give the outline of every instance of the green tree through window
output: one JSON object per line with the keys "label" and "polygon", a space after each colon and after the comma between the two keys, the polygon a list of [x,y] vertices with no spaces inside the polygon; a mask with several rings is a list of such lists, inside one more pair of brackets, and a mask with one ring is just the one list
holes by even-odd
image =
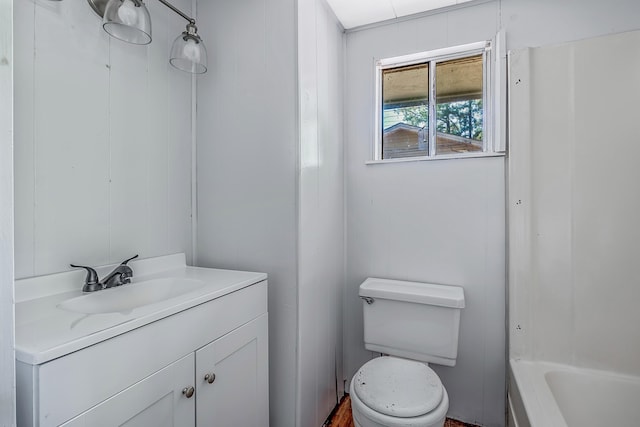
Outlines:
{"label": "green tree through window", "polygon": [[[461,101],[437,104],[436,108],[437,112],[437,131],[480,141],[483,139],[483,107],[481,98]],[[428,122],[428,108],[425,104],[413,107],[406,107],[400,110],[402,114],[402,121],[413,126],[422,127]]]}

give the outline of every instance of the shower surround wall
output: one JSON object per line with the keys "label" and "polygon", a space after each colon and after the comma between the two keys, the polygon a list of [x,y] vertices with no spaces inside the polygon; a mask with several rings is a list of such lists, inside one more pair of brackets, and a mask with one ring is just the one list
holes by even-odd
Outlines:
{"label": "shower surround wall", "polygon": [[[527,93],[515,87],[512,96],[514,107],[522,106],[513,112],[513,167],[510,174],[514,187],[511,200],[524,200],[522,204],[511,204],[514,226],[510,237],[519,243],[513,246],[510,315],[511,357],[555,362],[640,376],[640,311],[636,308],[640,297],[637,266],[640,255],[640,228],[637,221],[640,208],[640,171],[636,165],[640,154],[640,140],[637,129],[637,101],[640,97],[640,60],[637,51],[640,44],[640,30],[555,46],[530,50],[529,63],[523,63],[523,51],[513,54],[514,77],[528,84]],[[530,142],[517,136],[526,136],[530,128]]]}
{"label": "shower surround wall", "polygon": [[[167,62],[172,41],[184,27],[184,20],[156,1],[148,3],[153,22],[153,42],[147,46],[131,45],[112,38],[102,29],[101,20],[85,1],[40,2],[14,0],[15,82],[15,265],[17,278],[68,270],[70,262],[86,265],[113,263],[137,253],[143,258],[179,252],[191,253],[191,139],[192,79],[190,75],[174,69]],[[176,6],[191,11],[191,0],[177,0]]]}

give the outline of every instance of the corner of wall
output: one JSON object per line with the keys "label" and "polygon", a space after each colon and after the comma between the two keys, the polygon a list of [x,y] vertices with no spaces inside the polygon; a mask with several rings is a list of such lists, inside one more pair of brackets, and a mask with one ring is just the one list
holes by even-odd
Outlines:
{"label": "corner of wall", "polygon": [[9,426],[15,426],[15,409],[16,399],[15,395],[14,318],[14,237],[13,152],[13,9],[11,0],[0,0],[0,237],[0,373],[0,397],[0,425]]}

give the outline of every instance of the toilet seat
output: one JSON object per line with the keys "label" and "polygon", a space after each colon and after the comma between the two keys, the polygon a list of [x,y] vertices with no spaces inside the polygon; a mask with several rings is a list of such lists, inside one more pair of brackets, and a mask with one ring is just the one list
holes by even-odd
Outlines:
{"label": "toilet seat", "polygon": [[[449,402],[448,396],[437,375],[424,363],[387,356],[374,359],[366,363],[353,377],[350,388],[354,423],[358,427],[442,427],[448,410]],[[417,390],[422,397],[417,397],[411,393]],[[393,374],[400,374],[394,378]]]}
{"label": "toilet seat", "polygon": [[443,386],[438,376],[426,363],[394,357],[386,356],[372,359],[361,367],[354,377],[354,392],[363,403],[374,411],[388,416],[405,418],[421,416],[432,411],[441,403],[443,396]]}

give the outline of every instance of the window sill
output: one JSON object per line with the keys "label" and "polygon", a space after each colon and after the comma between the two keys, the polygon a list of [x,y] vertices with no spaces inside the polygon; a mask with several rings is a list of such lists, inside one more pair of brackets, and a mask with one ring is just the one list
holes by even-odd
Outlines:
{"label": "window sill", "polygon": [[422,156],[418,157],[397,158],[381,160],[370,160],[365,162],[366,165],[386,164],[397,163],[424,161],[450,160],[455,159],[481,158],[494,157],[503,157],[507,154],[504,152],[485,152],[481,153],[463,153],[452,155],[442,155],[431,157]]}

